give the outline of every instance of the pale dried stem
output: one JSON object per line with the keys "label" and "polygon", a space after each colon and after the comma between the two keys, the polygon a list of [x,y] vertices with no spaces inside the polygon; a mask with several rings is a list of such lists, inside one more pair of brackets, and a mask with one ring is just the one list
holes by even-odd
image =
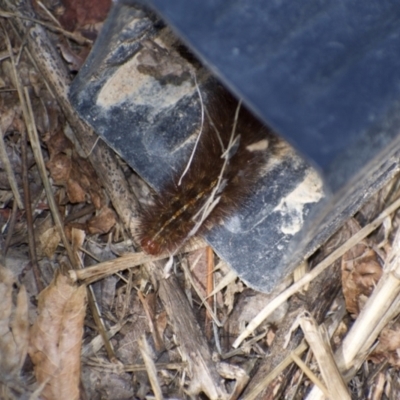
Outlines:
{"label": "pale dried stem", "polygon": [[58,209],[47,173],[41,149],[39,137],[34,120],[34,116],[30,100],[28,88],[24,87],[26,105],[28,110],[28,116],[30,117],[25,120],[30,141],[31,146],[45,190],[48,203],[57,231],[61,238],[70,260],[75,267],[77,266],[77,262],[71,246],[65,234],[63,222]]}
{"label": "pale dried stem", "polygon": [[198,144],[200,140],[200,138],[203,132],[204,122],[204,104],[203,100],[202,95],[197,82],[196,76],[193,72],[193,76],[197,93],[199,97],[201,109],[201,121],[199,133],[197,137],[191,154],[187,164],[179,180],[178,185],[179,186],[180,186],[183,178],[185,176],[189,169],[197,149]]}
{"label": "pale dried stem", "polygon": [[[56,228],[61,238],[68,255],[70,261],[77,271],[80,267],[80,263],[78,258],[74,252],[65,234],[63,223],[56,204],[49,179],[48,178],[46,169],[42,153],[38,134],[34,121],[34,117],[29,95],[28,89],[25,87],[25,96],[31,121],[27,127],[32,149],[45,189],[49,205]],[[107,337],[106,331],[92,288],[88,286],[88,301],[93,317],[100,332],[103,338],[106,350],[109,357],[112,360],[116,358],[112,346]]]}
{"label": "pale dried stem", "polygon": [[[292,355],[289,355],[267,375],[265,376],[263,380],[253,387],[252,391],[242,398],[242,400],[255,400],[264,389],[276,378],[290,365],[293,361]],[[308,347],[307,343],[304,341],[290,354],[295,354],[300,357]]]}
{"label": "pale dried stem", "polygon": [[291,357],[293,360],[297,365],[311,381],[312,382],[323,392],[326,397],[329,397],[329,393],[327,388],[326,387],[303,361],[295,353],[291,353]]}
{"label": "pale dried stem", "polygon": [[[86,360],[85,364],[92,367],[113,372],[114,373],[131,372],[135,372],[146,371],[146,366],[143,364],[126,364],[122,365],[120,364],[100,362],[98,361]],[[156,370],[181,370],[187,367],[187,363],[181,362],[183,363],[155,363]]]}
{"label": "pale dried stem", "polygon": [[313,317],[307,312],[305,312],[299,316],[299,322],[305,337],[317,361],[322,376],[326,386],[325,390],[320,386],[317,382],[313,381],[324,393],[327,397],[333,400],[350,400],[351,398],[346,385],[335,362],[333,352],[329,342],[329,338],[324,325],[319,326]]}
{"label": "pale dried stem", "polygon": [[[29,253],[38,292],[43,289],[37,258],[35,243],[35,238],[33,226],[33,221],[28,177],[27,154],[26,132],[25,130],[21,132],[20,144],[21,142],[22,173],[26,216],[28,233]],[[6,39],[6,44],[11,62],[13,74],[14,82],[13,82],[17,90],[25,124],[27,131],[34,122],[27,106],[24,95],[19,75],[17,71],[10,39],[4,25],[1,23]],[[4,139],[1,130],[0,131],[1,138],[4,145]],[[14,194],[18,193],[17,187]],[[17,200],[21,201],[18,194]],[[0,146],[1,148],[5,150],[4,146]]]}
{"label": "pale dried stem", "polygon": [[[74,282],[79,281],[84,284],[89,284],[104,278],[115,273],[150,262],[152,262],[167,258],[169,255],[165,253],[157,256],[152,256],[140,251],[139,253],[130,253],[113,260],[100,263],[96,265],[80,270],[70,270],[69,273],[70,277]],[[201,240],[197,240],[181,249],[183,253],[197,250],[205,247],[206,246],[205,242]]]}
{"label": "pale dried stem", "polygon": [[223,325],[218,319],[212,308],[202,294],[195,281],[194,280],[190,271],[186,264],[182,263],[182,268],[184,269],[185,275],[188,279],[194,290],[195,290],[201,301],[201,304],[204,305],[207,310],[215,323],[218,327],[222,327]]}
{"label": "pale dried stem", "polygon": [[229,285],[229,284],[234,282],[238,277],[237,273],[233,270],[229,270],[229,272],[225,275],[223,277],[216,287],[214,289],[207,297],[207,298],[216,294],[222,290]]}
{"label": "pale dried stem", "polygon": [[163,398],[161,387],[158,380],[157,375],[157,370],[153,360],[151,356],[151,349],[144,335],[138,339],[138,343],[139,347],[146,369],[150,382],[156,400],[162,400]]}
{"label": "pale dried stem", "polygon": [[155,347],[158,353],[166,349],[165,348],[162,338],[161,338],[153,317],[153,313],[152,313],[148,303],[145,298],[142,292],[138,291],[138,296],[144,309],[147,318],[150,331],[152,335]]}
{"label": "pale dried stem", "polygon": [[54,16],[41,1],[37,1],[37,3],[47,15],[56,25],[57,26],[61,28],[61,24],[60,23]]}
{"label": "pale dried stem", "polygon": [[308,284],[335,261],[342,256],[355,245],[365,238],[372,232],[392,213],[400,207],[400,199],[398,199],[388,207],[373,221],[367,225],[350,238],[347,242],[334,251],[301,279],[279,295],[266,306],[249,324],[246,328],[233,343],[233,347],[238,347],[242,341],[252,333],[271,313],[289,298],[300,290],[304,285]]}
{"label": "pale dried stem", "polygon": [[239,112],[241,107],[241,101],[239,101],[235,112],[234,121],[230,138],[227,149],[222,149],[223,153],[220,158],[224,158],[224,161],[218,179],[217,183],[213,189],[210,195],[203,206],[193,218],[195,221],[200,215],[200,218],[190,232],[189,231],[188,237],[194,236],[215,207],[216,207],[220,199],[220,195],[217,196],[223,183],[223,178],[225,170],[229,161],[229,152],[234,144],[238,137],[235,137],[236,129],[238,121]]}

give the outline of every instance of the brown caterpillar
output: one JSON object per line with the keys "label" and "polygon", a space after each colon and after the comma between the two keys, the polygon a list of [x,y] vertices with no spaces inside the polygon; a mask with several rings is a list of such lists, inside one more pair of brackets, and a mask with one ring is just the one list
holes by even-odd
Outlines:
{"label": "brown caterpillar", "polygon": [[205,106],[206,116],[199,140],[188,169],[182,177],[186,164],[182,167],[182,171],[154,198],[154,203],[142,212],[139,241],[145,252],[155,255],[165,252],[172,254],[194,234],[200,235],[215,224],[220,223],[234,212],[251,193],[255,184],[266,161],[267,154],[266,150],[275,138],[271,131],[263,125],[231,95],[223,87],[218,87],[207,99]]}

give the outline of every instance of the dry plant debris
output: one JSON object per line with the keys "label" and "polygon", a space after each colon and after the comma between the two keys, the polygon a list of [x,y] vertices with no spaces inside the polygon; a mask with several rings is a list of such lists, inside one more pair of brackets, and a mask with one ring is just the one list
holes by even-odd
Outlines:
{"label": "dry plant debris", "polygon": [[53,281],[40,293],[38,301],[38,315],[37,319],[30,329],[30,339],[29,354],[33,364],[36,378],[39,385],[44,385],[41,391],[41,396],[45,399],[68,399],[72,400],[80,398],[79,388],[81,364],[80,360],[82,341],[83,324],[86,312],[86,288],[82,286],[77,286],[70,283],[68,278],[56,272]]}
{"label": "dry plant debris", "polygon": [[0,297],[2,301],[0,309],[0,394],[1,398],[8,398],[12,396],[6,383],[11,382],[17,386],[21,384],[20,379],[21,370],[27,354],[29,337],[28,302],[27,293],[24,286],[20,287],[16,296],[15,303],[13,305],[13,296],[14,286],[16,282],[12,272],[0,264]]}
{"label": "dry plant debris", "polygon": [[71,81],[87,55],[109,9],[110,1],[66,0],[0,0],[0,213],[3,263],[0,270],[0,399],[7,399],[201,399],[320,399],[327,396],[334,399],[400,399],[399,357],[400,339],[399,333],[400,289],[398,269],[400,250],[400,192],[399,175],[395,176],[308,261],[309,268],[292,285],[290,278],[270,294],[259,294],[248,288],[200,240],[183,248],[167,277],[164,271],[166,255],[152,257],[135,250],[134,238],[140,201],[147,201],[145,184],[75,115],[66,95]]}

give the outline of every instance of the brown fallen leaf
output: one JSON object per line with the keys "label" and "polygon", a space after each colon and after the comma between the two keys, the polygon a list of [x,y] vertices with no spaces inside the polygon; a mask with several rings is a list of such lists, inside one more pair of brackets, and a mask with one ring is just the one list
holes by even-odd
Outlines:
{"label": "brown fallen leaf", "polygon": [[[361,241],[342,256],[342,278],[343,292],[346,303],[346,307],[350,314],[354,317],[358,315],[366,300],[370,295],[382,275],[382,268],[380,264],[376,253],[365,241]],[[356,233],[360,228],[358,224],[355,220],[350,220],[349,225],[351,226],[352,234]]]}
{"label": "brown fallen leaf", "polygon": [[90,201],[99,210],[104,204],[104,198],[98,178],[93,168],[89,162],[78,155],[72,148],[72,143],[68,140],[60,128],[57,132],[49,133],[46,137],[45,142],[48,147],[50,159],[46,164],[47,169],[49,170],[50,174],[56,185],[64,186],[66,188],[68,199],[72,204]]}
{"label": "brown fallen leaf", "polygon": [[61,240],[61,238],[56,227],[51,228],[45,232],[43,234],[39,239],[41,243],[43,252],[48,258],[54,257],[53,256]]}
{"label": "brown fallen leaf", "polygon": [[100,211],[97,215],[89,220],[87,224],[88,228],[88,232],[91,234],[104,234],[109,232],[116,222],[116,213],[109,208],[105,206]]}
{"label": "brown fallen leaf", "polygon": [[386,361],[394,367],[400,367],[400,356],[399,352],[400,346],[400,322],[392,322],[387,326],[383,329],[379,336],[379,343],[369,357],[370,360],[377,364]]}
{"label": "brown fallen leaf", "polygon": [[80,359],[82,342],[83,326],[86,308],[86,288],[82,286],[76,286],[71,284],[68,278],[57,272],[50,285],[39,294],[38,311],[39,315],[30,332],[31,337],[29,351],[34,367],[36,378],[39,384],[45,384],[40,397],[46,400],[61,400],[66,399],[70,400],[79,399],[79,388],[81,364]]}

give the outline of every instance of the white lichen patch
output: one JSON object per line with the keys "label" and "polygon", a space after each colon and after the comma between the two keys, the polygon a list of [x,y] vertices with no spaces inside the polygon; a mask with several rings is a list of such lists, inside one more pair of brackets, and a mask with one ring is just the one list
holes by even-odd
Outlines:
{"label": "white lichen patch", "polygon": [[281,231],[287,235],[293,235],[300,231],[303,226],[304,220],[304,208],[306,204],[319,202],[318,201],[324,196],[322,180],[315,170],[308,169],[305,176],[304,180],[291,192],[288,195],[281,199],[280,203],[274,208],[274,211],[280,212],[283,217],[283,223],[281,226]]}

